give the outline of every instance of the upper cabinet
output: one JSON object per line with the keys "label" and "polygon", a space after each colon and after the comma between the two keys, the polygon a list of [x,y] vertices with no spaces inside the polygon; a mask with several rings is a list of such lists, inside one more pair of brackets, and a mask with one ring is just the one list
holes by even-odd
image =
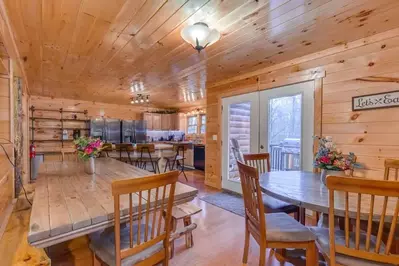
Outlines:
{"label": "upper cabinet", "polygon": [[179,127],[179,124],[177,120],[178,118],[177,114],[169,114],[149,113],[144,113],[143,116],[143,120],[147,121],[147,129],[150,130],[179,130],[178,125]]}
{"label": "upper cabinet", "polygon": [[152,115],[153,130],[160,130],[162,129],[161,124],[162,126],[162,114],[154,113]]}
{"label": "upper cabinet", "polygon": [[147,122],[147,130],[152,130],[153,128],[153,124],[152,113],[143,113],[143,120]]}

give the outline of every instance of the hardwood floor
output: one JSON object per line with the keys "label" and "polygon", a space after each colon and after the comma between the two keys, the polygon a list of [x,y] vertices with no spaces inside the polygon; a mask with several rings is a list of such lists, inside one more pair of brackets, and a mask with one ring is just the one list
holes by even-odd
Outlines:
{"label": "hardwood floor", "polygon": [[[186,172],[189,182],[185,181],[182,174],[178,180],[199,189],[199,196],[193,201],[204,210],[193,216],[193,220],[198,226],[194,233],[194,247],[189,249],[185,248],[184,237],[175,241],[175,257],[170,261],[170,265],[198,266],[209,265],[242,265],[242,256],[244,241],[244,218],[237,215],[207,203],[198,198],[211,193],[215,193],[219,191],[204,185],[204,172],[194,170]],[[0,251],[1,265],[46,265],[46,256],[42,249],[31,248],[27,243],[26,238],[30,214],[30,210],[24,198],[20,197],[19,201],[12,215],[3,237],[0,241]],[[51,265],[69,266],[76,265],[88,266],[92,265],[92,254],[88,247],[88,237],[82,237],[51,247],[47,249],[47,254],[51,261]],[[294,264],[286,262],[279,262],[274,251],[267,251],[267,265],[304,265],[304,261],[295,261]],[[252,239],[250,248],[248,265],[258,265],[259,255],[258,245]]]}

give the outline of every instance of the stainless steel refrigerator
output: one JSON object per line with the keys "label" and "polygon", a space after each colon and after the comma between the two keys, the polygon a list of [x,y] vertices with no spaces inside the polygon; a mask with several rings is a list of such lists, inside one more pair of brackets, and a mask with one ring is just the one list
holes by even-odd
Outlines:
{"label": "stainless steel refrigerator", "polygon": [[90,131],[90,135],[93,137],[98,137],[104,141],[108,143],[121,143],[121,120],[117,119],[93,119],[92,121],[91,119]]}
{"label": "stainless steel refrigerator", "polygon": [[147,135],[146,134],[146,122],[142,120],[135,120],[137,121],[129,120],[122,120],[122,129],[121,136],[122,140],[120,140],[124,143],[145,143]]}

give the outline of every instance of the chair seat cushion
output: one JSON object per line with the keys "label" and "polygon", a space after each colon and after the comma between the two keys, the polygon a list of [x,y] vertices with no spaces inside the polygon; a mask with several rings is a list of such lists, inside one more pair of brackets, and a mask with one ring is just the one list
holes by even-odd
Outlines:
{"label": "chair seat cushion", "polygon": [[[388,266],[392,264],[385,264],[345,255],[336,253],[336,263],[345,266]],[[329,229],[320,227],[310,227],[310,229],[317,237],[317,241],[324,254],[330,256],[330,246]],[[345,246],[345,232],[342,230],[335,230],[335,241],[336,245],[340,245]],[[365,250],[365,246],[367,234],[360,232],[360,243],[359,250]],[[349,240],[349,247],[355,247],[355,233],[350,231]],[[370,250],[374,250],[376,243],[376,237],[372,235],[370,239]],[[381,247],[380,252],[383,253],[385,249],[384,243],[381,243]]]}
{"label": "chair seat cushion", "polygon": [[293,217],[285,213],[270,213],[265,215],[266,219],[266,240],[269,241],[295,242],[306,241],[311,241],[316,239],[316,236],[305,226],[296,221]]}
{"label": "chair seat cushion", "polygon": [[[90,241],[90,248],[96,255],[98,257],[109,266],[115,266],[115,236],[113,228],[109,228],[103,231],[93,233],[89,235]],[[164,247],[162,241],[150,247],[132,256],[126,258],[122,260],[121,265],[133,265],[145,259],[150,257],[154,254],[161,251]],[[129,227],[128,223],[126,227],[121,228],[121,250],[128,248],[130,244],[129,235]],[[137,238],[138,226],[136,223],[133,227],[133,243],[137,243]],[[141,226],[140,239],[144,242],[144,230],[145,226],[143,223]],[[151,229],[149,226],[149,232]]]}
{"label": "chair seat cushion", "polygon": [[297,212],[299,208],[299,207],[296,206],[285,202],[278,199],[272,197],[268,195],[264,195],[262,196],[264,207],[265,207],[265,211],[268,213],[282,212],[289,213]]}

